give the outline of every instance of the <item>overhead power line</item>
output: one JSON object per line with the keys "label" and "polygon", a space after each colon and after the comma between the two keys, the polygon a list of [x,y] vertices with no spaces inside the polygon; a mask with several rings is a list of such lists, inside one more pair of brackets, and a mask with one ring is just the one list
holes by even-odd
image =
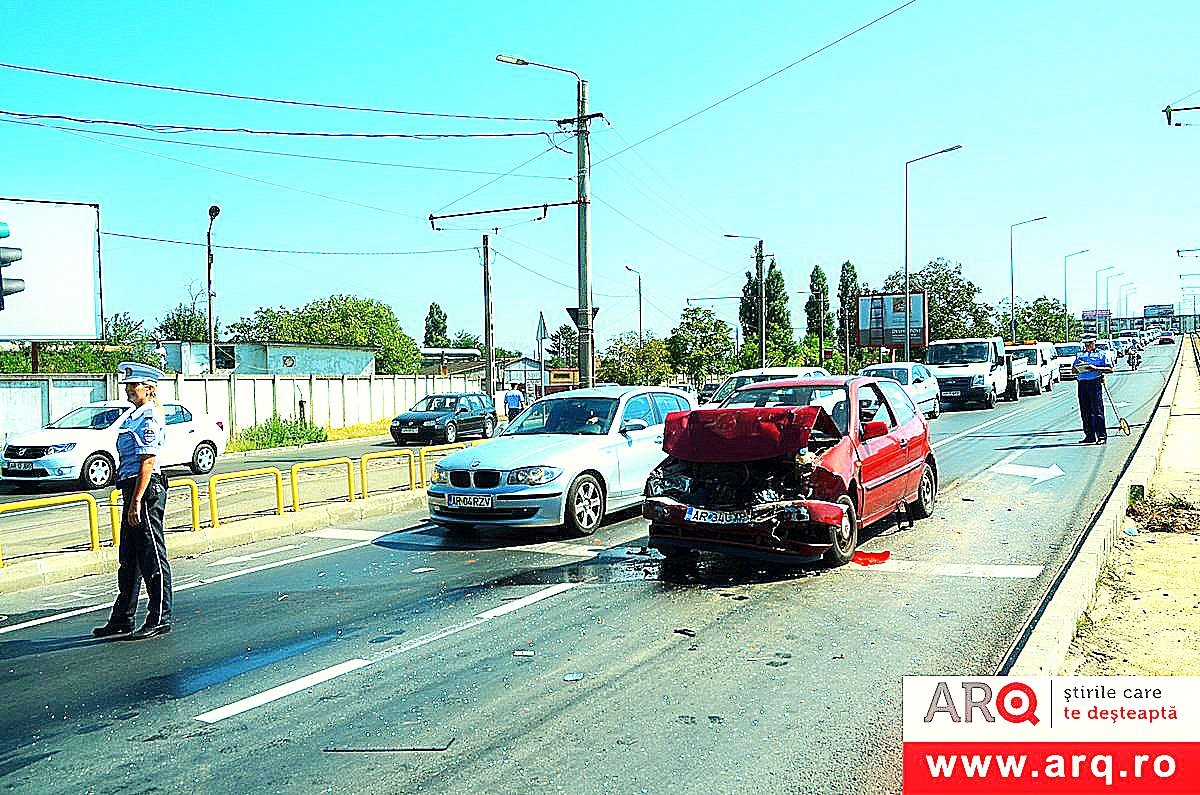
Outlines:
{"label": "overhead power line", "polygon": [[95,82],[195,95],[294,106],[371,113],[425,117],[499,121],[532,122],[555,122],[553,119],[430,112],[393,109],[264,97],[163,85],[134,81],[128,81],[13,64],[0,63],[1,68]]}
{"label": "overhead power line", "polygon": [[553,143],[552,133],[544,131],[478,133],[421,133],[267,130],[248,128],[228,128],[191,125],[160,124],[75,117],[56,114],[27,113],[0,109],[0,114],[24,120],[40,120],[65,121],[81,124],[129,127],[162,134],[177,134],[194,132],[294,137],[433,140],[448,139],[488,139],[544,136]]}
{"label": "overhead power line", "polygon": [[917,0],[909,0],[884,14],[828,43],[779,69],[675,122],[660,130],[649,135],[595,163],[595,167],[649,141],[697,117],[785,72],[869,28],[917,2]]}
{"label": "overhead power line", "polygon": [[348,164],[454,173],[534,179],[572,181],[572,177],[548,175],[537,175],[441,167],[336,157],[304,153],[285,152],[224,145],[193,141],[167,139],[98,130],[83,130],[31,121],[22,121],[11,119],[0,119],[0,123],[27,126],[34,126],[53,130],[164,144],[283,157],[297,158]]}
{"label": "overhead power line", "polygon": [[[507,255],[501,252],[492,245],[491,253],[538,277],[570,290],[575,291],[578,287],[560,281],[543,273],[521,263]],[[616,298],[627,298],[631,296],[627,295],[606,294],[598,292],[594,295],[605,297]]]}
{"label": "overhead power line", "polygon": [[[311,250],[295,250],[232,245],[212,244],[213,248],[231,250],[281,254],[333,256],[398,256],[447,253],[474,250],[478,247],[463,247],[447,249],[403,251],[333,251]],[[105,236],[166,244],[203,247],[207,245],[203,242],[176,240],[116,232],[104,231]]]}

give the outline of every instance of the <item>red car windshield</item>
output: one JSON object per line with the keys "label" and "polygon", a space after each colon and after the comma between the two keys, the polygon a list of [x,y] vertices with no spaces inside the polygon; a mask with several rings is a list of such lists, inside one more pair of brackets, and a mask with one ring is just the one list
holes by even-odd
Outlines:
{"label": "red car windshield", "polygon": [[802,385],[796,386],[745,388],[733,394],[722,404],[722,408],[760,408],[818,406],[824,409],[830,415],[842,434],[846,433],[848,424],[849,414],[848,392],[845,386]]}

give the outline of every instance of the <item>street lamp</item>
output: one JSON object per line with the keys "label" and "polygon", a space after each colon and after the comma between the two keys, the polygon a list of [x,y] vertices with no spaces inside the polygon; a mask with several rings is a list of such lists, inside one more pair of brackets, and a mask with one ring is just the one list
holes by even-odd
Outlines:
{"label": "street lamp", "polygon": [[909,254],[909,227],[908,222],[909,214],[908,191],[908,168],[911,164],[960,149],[962,145],[956,145],[905,162],[904,175],[904,235],[905,315],[905,361],[911,361],[910,345],[911,329],[911,304]]}
{"label": "street lamp", "polygon": [[764,256],[763,240],[754,236],[724,234],[725,238],[757,240],[755,251],[756,271],[758,282],[758,327],[759,368],[766,368],[766,312],[764,268],[763,264]]}
{"label": "street lamp", "polygon": [[536,62],[510,55],[500,54],[495,57],[498,62],[518,66],[532,66],[570,74],[576,78],[577,86],[576,147],[577,163],[577,237],[578,302],[577,325],[579,330],[578,349],[580,383],[582,387],[594,387],[594,337],[592,295],[590,227],[590,148],[588,140],[588,82],[573,70]]}
{"label": "street lamp", "polygon": [[637,275],[638,289],[638,328],[639,344],[644,344],[643,331],[643,310],[642,287],[642,276],[640,272],[627,264],[624,269]]}
{"label": "street lamp", "polygon": [[1067,274],[1068,266],[1068,258],[1090,252],[1088,248],[1065,255],[1063,261],[1064,301],[1063,299],[1064,311],[1064,327],[1063,342],[1065,343],[1069,341],[1070,312],[1068,306],[1068,278]]}
{"label": "street lamp", "polygon": [[207,235],[207,308],[209,372],[215,373],[216,358],[215,349],[215,331],[213,275],[212,228],[216,217],[221,213],[218,205],[212,205],[208,210],[209,221]]}
{"label": "street lamp", "polygon": [[1038,221],[1045,220],[1048,216],[1042,216],[1011,224],[1010,227],[1010,334],[1009,338],[1015,342],[1016,338],[1015,315],[1015,274],[1013,248],[1013,231],[1018,226]]}
{"label": "street lamp", "polygon": [[1117,277],[1125,275],[1120,271],[1116,271],[1105,276],[1105,310],[1108,315],[1105,319],[1105,327],[1107,333],[1111,333],[1111,315],[1110,292],[1110,287],[1111,279]]}

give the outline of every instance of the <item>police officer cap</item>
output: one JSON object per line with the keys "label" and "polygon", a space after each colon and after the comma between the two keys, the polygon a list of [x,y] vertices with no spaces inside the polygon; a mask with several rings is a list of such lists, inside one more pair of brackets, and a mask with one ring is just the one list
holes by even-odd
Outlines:
{"label": "police officer cap", "polygon": [[157,384],[158,380],[165,377],[165,373],[153,366],[137,362],[121,362],[118,367],[118,383],[122,384],[131,383],[140,383]]}

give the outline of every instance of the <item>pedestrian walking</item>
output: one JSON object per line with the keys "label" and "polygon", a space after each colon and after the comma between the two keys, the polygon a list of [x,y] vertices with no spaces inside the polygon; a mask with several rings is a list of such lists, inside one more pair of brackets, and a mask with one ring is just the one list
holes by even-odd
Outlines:
{"label": "pedestrian walking", "polygon": [[[117,439],[118,463],[117,484],[122,493],[123,507],[119,539],[118,594],[107,623],[92,630],[95,637],[120,637],[133,640],[150,638],[170,631],[172,615],[172,581],[163,528],[168,483],[161,472],[159,456],[165,445],[164,416],[156,395],[158,380],[164,376],[162,371],[149,365],[126,362],[119,365],[119,379],[134,410],[123,422]],[[145,623],[134,632],[134,620],[143,581],[147,592],[148,610]]]}
{"label": "pedestrian walking", "polygon": [[504,403],[506,410],[508,421],[510,424],[525,406],[524,394],[519,390],[517,385],[511,385],[504,395]]}
{"label": "pedestrian walking", "polygon": [[1113,372],[1115,363],[1110,357],[1110,352],[1097,350],[1095,339],[1088,339],[1083,342],[1084,348],[1075,358],[1073,368],[1077,374],[1077,391],[1084,436],[1080,443],[1087,444],[1105,444],[1107,439],[1106,419],[1103,401],[1104,375]]}

